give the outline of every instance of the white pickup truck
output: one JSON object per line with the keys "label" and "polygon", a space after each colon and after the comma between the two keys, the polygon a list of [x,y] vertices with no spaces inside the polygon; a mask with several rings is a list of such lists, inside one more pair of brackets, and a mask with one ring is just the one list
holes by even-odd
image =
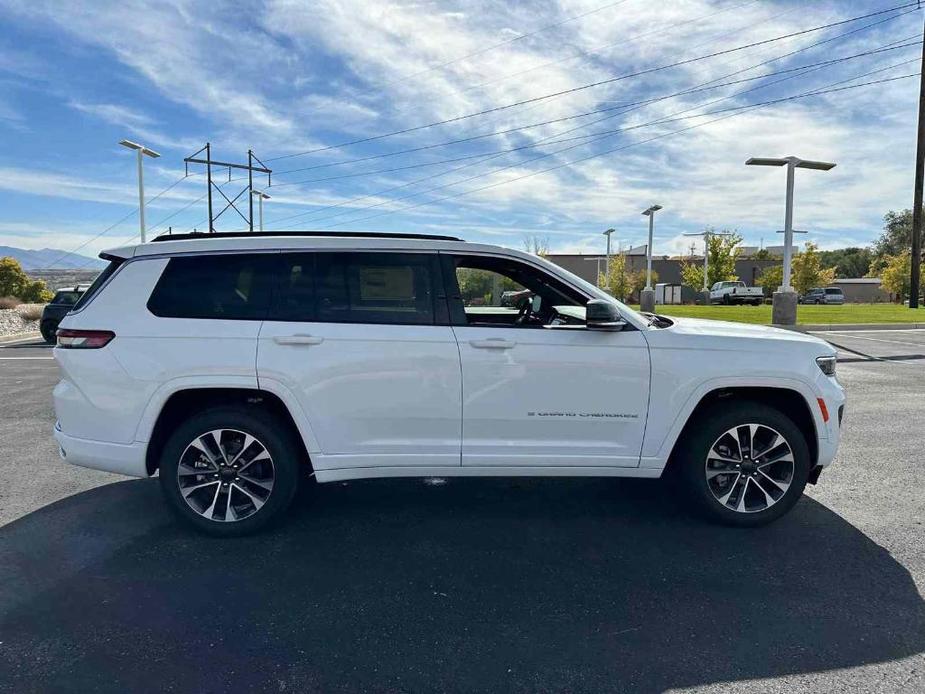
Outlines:
{"label": "white pickup truck", "polygon": [[710,300],[711,304],[719,303],[728,304],[739,304],[750,303],[756,305],[762,304],[764,296],[763,289],[759,287],[748,287],[743,281],[723,281],[714,283],[710,290]]}

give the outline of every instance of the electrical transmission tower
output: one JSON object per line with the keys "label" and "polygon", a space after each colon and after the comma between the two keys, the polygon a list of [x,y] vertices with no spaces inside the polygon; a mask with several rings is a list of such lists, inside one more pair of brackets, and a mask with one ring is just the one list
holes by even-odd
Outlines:
{"label": "electrical transmission tower", "polygon": [[[208,201],[209,232],[215,232],[214,222],[226,211],[230,208],[237,212],[247,224],[250,231],[254,232],[253,187],[253,175],[255,171],[267,175],[267,187],[271,185],[271,170],[254,154],[252,150],[248,150],[248,160],[247,165],[213,160],[211,156],[211,145],[207,142],[204,147],[190,156],[184,159],[187,176],[189,172],[189,163],[206,165]],[[231,182],[231,169],[239,169],[248,171],[247,184],[234,198],[229,198],[213,179],[213,168],[228,169],[228,182]],[[217,214],[213,214],[213,189],[218,192],[227,203]],[[235,203],[247,192],[248,206],[248,213],[246,217]],[[197,157],[205,151],[205,159]]]}

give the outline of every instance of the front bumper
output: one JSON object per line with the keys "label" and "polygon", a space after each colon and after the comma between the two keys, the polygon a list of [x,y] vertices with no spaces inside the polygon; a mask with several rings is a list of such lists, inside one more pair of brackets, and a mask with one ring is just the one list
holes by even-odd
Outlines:
{"label": "front bumper", "polygon": [[146,455],[146,443],[119,444],[85,439],[69,436],[62,432],[57,422],[54,431],[54,436],[59,446],[59,452],[63,460],[71,464],[134,477],[148,477],[145,459]]}

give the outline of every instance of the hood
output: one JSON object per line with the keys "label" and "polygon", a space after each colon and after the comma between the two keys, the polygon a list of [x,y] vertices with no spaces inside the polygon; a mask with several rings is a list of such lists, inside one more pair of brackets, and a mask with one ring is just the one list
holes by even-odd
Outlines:
{"label": "hood", "polygon": [[787,343],[800,343],[811,344],[822,348],[820,354],[835,353],[834,348],[823,340],[814,336],[798,331],[759,325],[713,320],[690,318],[677,318],[668,316],[675,324],[666,330],[679,335],[685,335],[722,338],[757,339]]}

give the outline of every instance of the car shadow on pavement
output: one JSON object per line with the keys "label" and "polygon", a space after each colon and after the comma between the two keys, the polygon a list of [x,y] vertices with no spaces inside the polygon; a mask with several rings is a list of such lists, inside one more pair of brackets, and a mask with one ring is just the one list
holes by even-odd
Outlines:
{"label": "car shadow on pavement", "polygon": [[196,535],[176,523],[162,505],[156,480],[129,481],[105,486],[65,499],[0,528],[0,664],[14,690],[239,691],[249,688],[296,691],[497,690],[643,691],[823,671],[897,659],[925,651],[925,606],[909,573],[884,550],[828,508],[805,497],[791,514],[768,528],[741,530],[706,525],[677,510],[661,483],[629,480],[455,479],[440,487],[405,479],[326,485],[306,492],[281,528],[245,539],[218,540]]}

